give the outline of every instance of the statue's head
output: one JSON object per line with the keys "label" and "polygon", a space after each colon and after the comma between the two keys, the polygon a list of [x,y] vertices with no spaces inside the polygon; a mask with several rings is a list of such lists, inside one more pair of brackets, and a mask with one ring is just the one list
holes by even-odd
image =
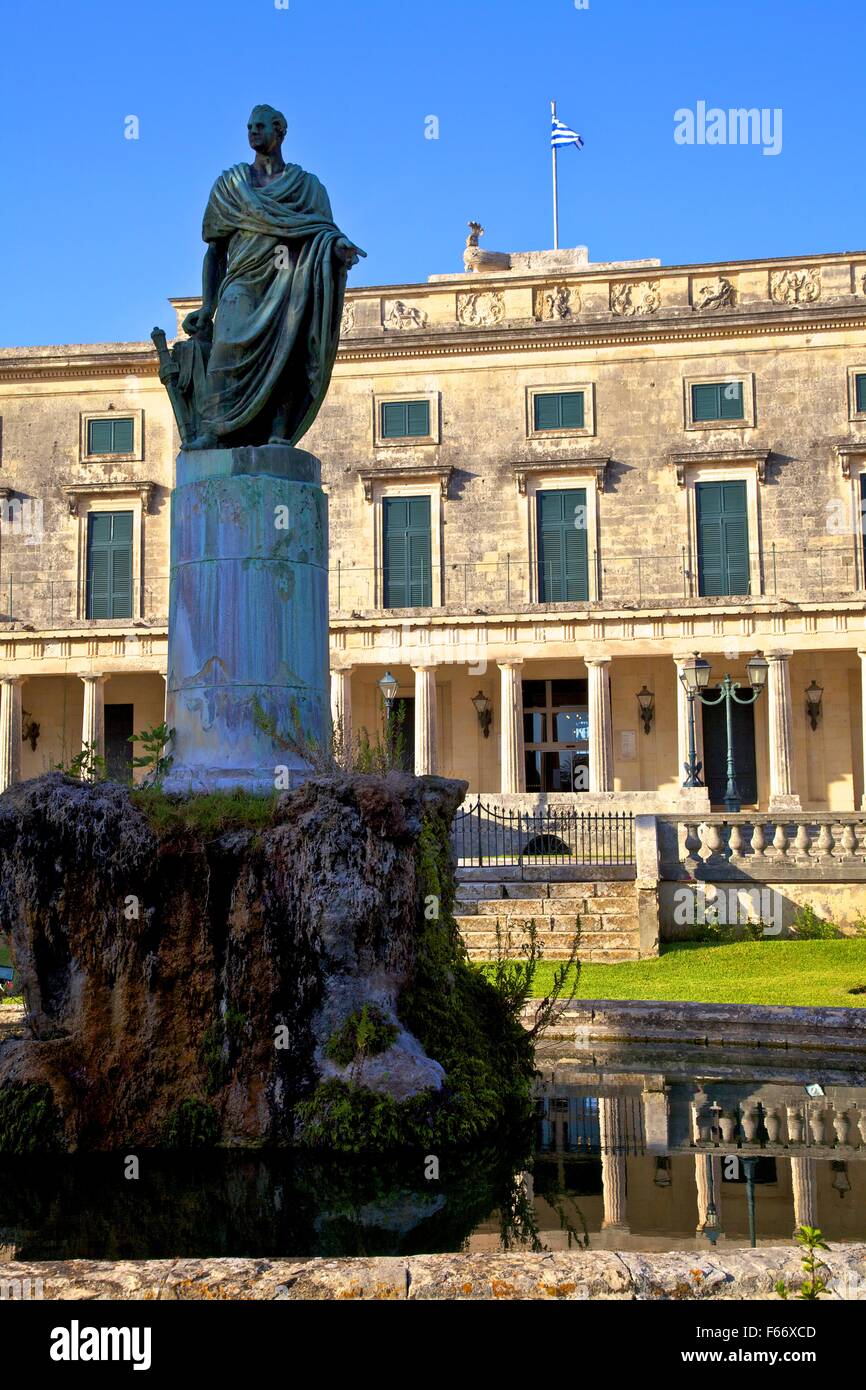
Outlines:
{"label": "statue's head", "polygon": [[248,121],[248,138],[251,148],[264,154],[273,153],[280,149],[287,130],[287,122],[283,114],[271,106],[265,104],[254,107]]}

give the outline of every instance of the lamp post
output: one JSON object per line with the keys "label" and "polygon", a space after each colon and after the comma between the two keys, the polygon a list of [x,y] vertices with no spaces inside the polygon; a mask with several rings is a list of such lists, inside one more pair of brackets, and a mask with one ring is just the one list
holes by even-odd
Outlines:
{"label": "lamp post", "polygon": [[688,723],[689,743],[689,760],[684,766],[686,778],[682,785],[687,788],[700,787],[704,785],[700,778],[702,763],[697,760],[696,749],[695,710],[695,699],[700,697],[700,691],[707,686],[710,673],[710,666],[698,653],[694,653],[688,660],[682,663],[679,678],[687,693],[689,713]]}
{"label": "lamp post", "polygon": [[377,683],[383,698],[385,713],[385,747],[388,766],[392,766],[394,761],[394,750],[393,709],[399,687],[396,679],[388,669],[385,674]]}
{"label": "lamp post", "polygon": [[708,1151],[705,1156],[706,1168],[707,1200],[705,1218],[700,1227],[700,1231],[706,1238],[712,1247],[716,1246],[721,1233],[718,1211],[715,1202],[715,1195],[713,1161],[713,1154]]}
{"label": "lamp post", "polygon": [[[733,742],[732,711],[733,703],[746,706],[755,703],[766,684],[769,664],[759,651],[746,663],[751,689],[749,695],[740,695],[741,685],[726,673],[717,697],[709,698],[699,691],[696,674],[694,697],[690,694],[691,715],[690,722],[690,761],[694,766],[694,727],[692,698],[698,698],[703,705],[710,707],[724,703],[726,719],[726,785],[723,800],[726,809],[730,814],[741,810],[741,797],[737,783]],[[702,683],[704,687],[708,684],[710,669],[708,663],[703,663],[706,669]],[[686,781],[685,786],[701,785],[692,781]]]}

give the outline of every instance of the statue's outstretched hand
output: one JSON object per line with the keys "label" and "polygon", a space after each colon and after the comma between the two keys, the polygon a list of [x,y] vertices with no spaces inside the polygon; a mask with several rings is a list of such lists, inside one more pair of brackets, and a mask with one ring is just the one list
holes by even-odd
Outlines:
{"label": "statue's outstretched hand", "polygon": [[366,258],[366,252],[351,243],[345,238],[341,237],[334,243],[334,255],[344,263],[347,269],[357,264],[360,257]]}

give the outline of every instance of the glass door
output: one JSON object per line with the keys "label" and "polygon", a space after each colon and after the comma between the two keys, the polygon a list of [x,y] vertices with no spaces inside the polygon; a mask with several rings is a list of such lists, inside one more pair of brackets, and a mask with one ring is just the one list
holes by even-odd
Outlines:
{"label": "glass door", "polygon": [[589,789],[588,755],[589,749],[588,707],[588,686],[586,680],[528,680],[522,682],[523,693],[526,790],[541,792],[581,792]]}

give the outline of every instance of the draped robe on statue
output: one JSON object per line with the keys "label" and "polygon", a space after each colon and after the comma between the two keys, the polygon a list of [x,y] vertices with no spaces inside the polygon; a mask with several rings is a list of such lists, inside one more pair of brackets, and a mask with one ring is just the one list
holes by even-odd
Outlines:
{"label": "draped robe on statue", "polygon": [[265,188],[253,187],[249,164],[241,163],[222,173],[212,189],[203,222],[203,240],[228,242],[226,272],[219,291],[202,410],[204,422],[225,443],[266,444],[276,410],[286,407],[286,441],[293,443],[311,426],[324,398],[337,352],[347,269],[334,254],[334,243],[343,235],[334,223],[327,193],[316,177],[291,164]]}

